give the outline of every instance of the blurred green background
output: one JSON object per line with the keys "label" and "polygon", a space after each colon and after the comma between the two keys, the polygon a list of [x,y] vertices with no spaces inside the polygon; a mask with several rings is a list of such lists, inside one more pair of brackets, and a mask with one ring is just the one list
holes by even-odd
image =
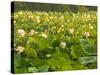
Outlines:
{"label": "blurred green background", "polygon": [[92,10],[93,11],[97,11],[97,6],[90,6],[76,5],[62,4],[58,4],[48,3],[44,3],[30,2],[26,2],[18,1],[14,1],[14,3],[13,1],[11,5],[13,5],[12,8],[12,10],[13,8],[15,12],[21,10],[35,11],[52,11],[63,12],[67,11],[76,12],[77,14],[78,10],[80,12],[84,12]]}

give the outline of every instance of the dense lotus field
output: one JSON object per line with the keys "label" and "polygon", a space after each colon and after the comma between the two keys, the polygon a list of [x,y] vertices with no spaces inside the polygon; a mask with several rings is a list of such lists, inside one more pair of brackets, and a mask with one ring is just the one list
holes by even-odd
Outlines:
{"label": "dense lotus field", "polygon": [[13,21],[14,27],[14,72],[17,73],[27,73],[42,72],[61,71],[74,70],[78,70],[93,69],[97,68],[97,15],[96,11],[78,12],[77,13],[71,12],[54,12],[50,11],[46,12],[42,11],[19,11],[13,13],[12,18],[15,20]]}

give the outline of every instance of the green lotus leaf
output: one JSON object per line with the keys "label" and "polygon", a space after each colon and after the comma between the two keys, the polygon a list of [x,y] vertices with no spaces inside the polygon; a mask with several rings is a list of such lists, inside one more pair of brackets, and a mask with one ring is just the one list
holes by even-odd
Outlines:
{"label": "green lotus leaf", "polygon": [[29,57],[33,57],[34,58],[35,57],[36,59],[37,55],[37,54],[35,50],[31,48],[27,48],[25,51],[25,54]]}
{"label": "green lotus leaf", "polygon": [[81,64],[85,65],[91,63],[93,63],[97,61],[97,57],[95,56],[88,56],[84,57],[80,57],[79,60]]}
{"label": "green lotus leaf", "polygon": [[30,67],[29,66],[28,71],[32,73],[37,72],[38,72],[38,69],[35,67]]}
{"label": "green lotus leaf", "polygon": [[47,65],[43,65],[38,67],[39,72],[48,72],[49,68],[49,66]]}
{"label": "green lotus leaf", "polygon": [[75,45],[71,46],[71,55],[75,58],[77,58],[84,55],[84,53],[82,49],[82,46],[78,45]]}

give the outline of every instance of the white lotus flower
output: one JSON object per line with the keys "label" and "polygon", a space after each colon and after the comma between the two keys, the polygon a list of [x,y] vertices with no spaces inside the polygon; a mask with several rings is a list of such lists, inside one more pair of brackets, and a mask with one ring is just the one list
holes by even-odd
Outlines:
{"label": "white lotus flower", "polygon": [[94,29],[93,26],[90,26],[90,29]]}
{"label": "white lotus flower", "polygon": [[20,37],[24,37],[25,33],[26,32],[22,29],[18,29],[18,34]]}
{"label": "white lotus flower", "polygon": [[64,27],[64,25],[61,25],[61,27]]}
{"label": "white lotus flower", "polygon": [[69,33],[72,34],[74,33],[74,28],[70,28],[72,29],[69,29]]}
{"label": "white lotus flower", "polygon": [[70,20],[67,20],[67,22],[70,22]]}
{"label": "white lotus flower", "polygon": [[60,42],[60,47],[65,48],[66,46],[66,42]]}
{"label": "white lotus flower", "polygon": [[64,19],[64,16],[61,16],[60,19]]}
{"label": "white lotus flower", "polygon": [[89,25],[90,29],[94,29],[92,25],[89,23]]}
{"label": "white lotus flower", "polygon": [[55,18],[51,16],[50,19],[51,19]]}
{"label": "white lotus flower", "polygon": [[47,38],[48,37],[47,34],[43,33],[40,35],[44,38]]}
{"label": "white lotus flower", "polygon": [[44,13],[47,17],[49,14],[45,12]]}
{"label": "white lotus flower", "polygon": [[39,32],[35,31],[35,35],[36,34]]}
{"label": "white lotus flower", "polygon": [[16,21],[14,20],[13,22],[15,26],[16,22]]}
{"label": "white lotus flower", "polygon": [[52,29],[56,29],[56,26],[55,26],[53,27],[52,28]]}
{"label": "white lotus flower", "polygon": [[86,38],[90,36],[90,33],[89,32],[85,32],[84,35]]}
{"label": "white lotus flower", "polygon": [[33,15],[30,15],[29,18],[33,18]]}
{"label": "white lotus flower", "polygon": [[51,54],[47,54],[46,57],[48,57],[48,58],[52,56]]}
{"label": "white lotus flower", "polygon": [[40,23],[40,16],[36,16],[36,22],[39,23]]}
{"label": "white lotus flower", "polygon": [[40,23],[40,20],[38,18],[37,23]]}
{"label": "white lotus flower", "polygon": [[30,29],[29,35],[32,36],[35,32],[35,30],[33,28],[31,31]]}
{"label": "white lotus flower", "polygon": [[16,50],[18,53],[19,54],[23,52],[24,52],[25,48],[21,46],[18,46]]}

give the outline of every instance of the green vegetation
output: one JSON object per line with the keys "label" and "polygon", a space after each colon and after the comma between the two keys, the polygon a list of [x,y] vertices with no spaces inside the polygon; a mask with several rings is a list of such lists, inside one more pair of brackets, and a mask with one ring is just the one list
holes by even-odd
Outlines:
{"label": "green vegetation", "polygon": [[30,11],[22,10],[12,13],[12,19],[14,19],[13,23],[14,25],[14,68],[14,73],[27,73],[42,72],[61,71],[74,70],[93,69],[97,68],[97,12],[92,10],[88,10],[88,8],[86,12],[79,10],[77,12],[66,11],[62,12],[52,11]]}

